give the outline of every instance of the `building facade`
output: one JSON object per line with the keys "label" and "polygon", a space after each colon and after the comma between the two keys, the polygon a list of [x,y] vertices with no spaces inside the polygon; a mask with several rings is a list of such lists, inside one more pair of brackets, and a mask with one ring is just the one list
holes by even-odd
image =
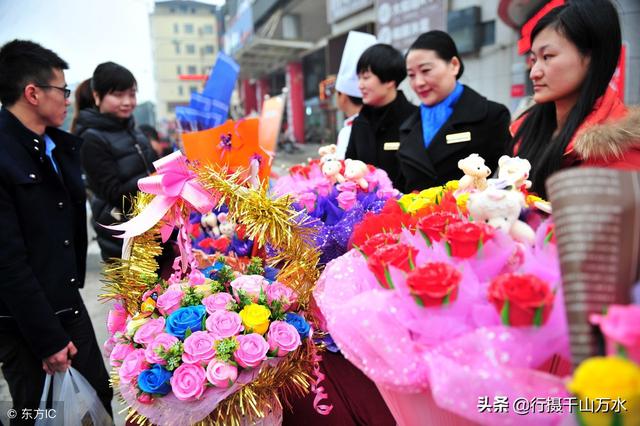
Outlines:
{"label": "building facade", "polygon": [[150,16],[150,23],[156,84],[157,116],[159,120],[172,120],[175,116],[174,112],[176,106],[188,105],[191,92],[201,91],[206,78],[209,74],[214,63],[219,49],[219,11],[217,7],[194,1],[173,1],[157,1],[153,12]]}

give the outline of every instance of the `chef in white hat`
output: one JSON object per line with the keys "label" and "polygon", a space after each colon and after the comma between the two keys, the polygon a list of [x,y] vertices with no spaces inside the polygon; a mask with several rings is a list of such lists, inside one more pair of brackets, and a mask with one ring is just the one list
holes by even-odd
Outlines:
{"label": "chef in white hat", "polygon": [[335,85],[338,109],[342,111],[346,117],[343,128],[339,131],[338,135],[336,156],[340,159],[344,159],[350,137],[353,120],[357,117],[362,107],[362,94],[358,87],[358,77],[356,71],[356,65],[362,53],[369,47],[377,43],[376,37],[371,34],[354,31],[350,31],[344,48],[339,70]]}

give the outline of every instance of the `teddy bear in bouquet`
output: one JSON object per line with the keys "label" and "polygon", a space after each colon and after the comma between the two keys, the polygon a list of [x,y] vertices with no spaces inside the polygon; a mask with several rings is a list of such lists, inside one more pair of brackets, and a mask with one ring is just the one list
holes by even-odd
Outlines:
{"label": "teddy bear in bouquet", "polygon": [[531,227],[519,219],[522,208],[526,207],[524,195],[521,192],[494,188],[489,188],[483,191],[471,194],[467,202],[467,208],[474,221],[487,224],[495,228],[503,230],[515,240],[528,245],[533,245],[535,238],[535,233]]}
{"label": "teddy bear in bouquet", "polygon": [[510,186],[516,190],[526,190],[531,187],[532,183],[528,178],[531,170],[531,165],[529,161],[516,156],[517,157],[511,157],[507,155],[503,155],[498,161],[498,182],[504,183],[502,185]]}
{"label": "teddy bear in bouquet", "polygon": [[318,151],[320,157],[320,164],[322,173],[330,180],[332,184],[339,183],[343,183],[345,179],[342,173],[343,163],[336,157],[337,148],[335,144],[321,147]]}
{"label": "teddy bear in bouquet", "polygon": [[369,172],[369,167],[363,162],[359,160],[345,159],[345,166],[344,177],[346,181],[350,181],[355,183],[359,186],[365,191],[368,187],[368,183],[365,177]]}
{"label": "teddy bear in bouquet", "polygon": [[485,160],[474,152],[467,157],[458,161],[458,168],[462,170],[465,174],[459,181],[459,185],[458,189],[462,191],[471,191],[475,190],[479,191],[483,191],[488,188],[487,179],[491,172],[490,168],[485,165]]}

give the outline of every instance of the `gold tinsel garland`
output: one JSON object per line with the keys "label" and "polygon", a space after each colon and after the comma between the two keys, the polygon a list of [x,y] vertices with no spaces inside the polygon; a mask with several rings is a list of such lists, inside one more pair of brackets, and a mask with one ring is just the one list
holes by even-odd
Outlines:
{"label": "gold tinsel garland", "polygon": [[[227,204],[231,218],[245,226],[247,236],[262,248],[268,243],[277,251],[276,255],[268,260],[269,265],[276,265],[281,269],[277,279],[295,290],[301,307],[306,309],[319,273],[317,266],[320,254],[312,244],[315,230],[308,217],[292,208],[293,198],[286,196],[271,199],[265,187],[250,190],[245,186],[242,171],[230,175],[226,169],[219,169],[213,166],[193,167],[203,187],[219,197],[218,205]],[[282,408],[281,399],[289,406],[288,397],[295,395],[304,396],[309,390],[316,348],[310,338],[306,343],[274,367],[263,368],[255,380],[221,402],[209,416],[195,425],[202,426],[240,426],[243,419],[251,422],[261,419],[274,408]],[[133,314],[139,311],[142,295],[158,277],[156,271],[158,266],[155,257],[161,253],[158,225],[132,241],[130,260],[117,259],[105,267],[105,294],[101,295],[101,299],[115,299],[123,301],[128,312]],[[127,420],[139,425],[152,423],[129,406],[120,412],[127,412]],[[140,193],[133,202],[135,216],[153,199],[152,195]],[[111,386],[119,393],[119,376],[114,369],[111,375]],[[119,395],[119,400],[126,405],[124,398]]]}

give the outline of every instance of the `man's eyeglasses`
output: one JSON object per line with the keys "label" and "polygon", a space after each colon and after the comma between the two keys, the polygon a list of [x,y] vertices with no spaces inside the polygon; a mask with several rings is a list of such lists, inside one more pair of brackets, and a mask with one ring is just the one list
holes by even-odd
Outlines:
{"label": "man's eyeglasses", "polygon": [[62,91],[65,99],[69,98],[71,94],[71,90],[66,88],[67,87],[61,87],[50,85],[36,85],[36,87],[45,88],[53,88]]}

